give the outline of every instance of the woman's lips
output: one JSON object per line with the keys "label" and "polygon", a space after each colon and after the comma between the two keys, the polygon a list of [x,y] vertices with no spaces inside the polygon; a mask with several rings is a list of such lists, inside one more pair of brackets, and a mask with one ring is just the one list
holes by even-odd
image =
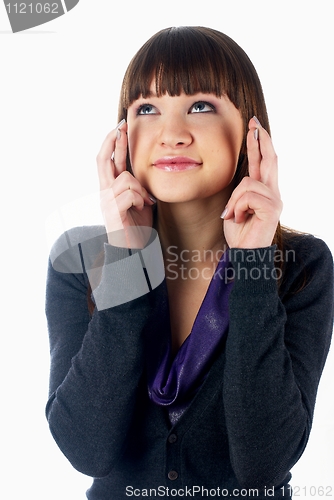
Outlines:
{"label": "woman's lips", "polygon": [[153,164],[156,168],[169,172],[175,172],[188,170],[193,169],[198,167],[201,163],[197,161],[192,158],[186,157],[164,157],[155,161]]}

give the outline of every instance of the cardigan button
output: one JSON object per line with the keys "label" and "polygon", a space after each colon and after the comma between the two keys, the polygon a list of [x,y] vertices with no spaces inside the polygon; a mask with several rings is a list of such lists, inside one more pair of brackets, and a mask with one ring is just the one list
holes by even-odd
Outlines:
{"label": "cardigan button", "polygon": [[168,438],[168,442],[172,444],[176,442],[177,440],[177,435],[173,433],[171,434],[170,434]]}
{"label": "cardigan button", "polygon": [[171,481],[177,480],[176,479],[178,478],[178,474],[175,470],[171,470],[170,472],[169,470],[168,477]]}

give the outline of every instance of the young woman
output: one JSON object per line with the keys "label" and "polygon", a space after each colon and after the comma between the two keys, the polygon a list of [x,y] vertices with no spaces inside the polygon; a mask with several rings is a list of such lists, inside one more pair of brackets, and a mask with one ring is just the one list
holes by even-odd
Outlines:
{"label": "young woman", "polygon": [[50,428],[57,444],[76,469],[95,478],[86,496],[93,500],[171,496],[175,498],[219,496],[238,498],[291,498],[290,470],[303,453],[310,433],[318,384],[329,348],[333,322],[333,260],[328,248],[320,239],[280,228],[279,219],[282,207],[277,180],[277,158],[272,145],[264,99],[256,71],[242,49],[226,35],[208,28],[185,27],[162,30],[150,39],[131,60],[122,85],[118,126],[106,138],[97,159],[104,227],[75,228],[59,238],[52,251],[47,286],[47,311],[51,350],[50,396],[46,410]]}

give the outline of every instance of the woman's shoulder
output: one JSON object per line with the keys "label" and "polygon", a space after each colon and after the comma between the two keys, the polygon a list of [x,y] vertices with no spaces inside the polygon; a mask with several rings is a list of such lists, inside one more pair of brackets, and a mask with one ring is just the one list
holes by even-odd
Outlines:
{"label": "woman's shoulder", "polygon": [[104,245],[107,241],[106,227],[102,226],[81,226],[72,228],[64,232],[57,238],[52,247],[50,253],[50,259],[52,266],[56,271],[64,273],[83,273],[88,264],[93,265],[95,260],[103,250]]}
{"label": "woman's shoulder", "polygon": [[284,267],[284,284],[283,289],[298,290],[304,289],[311,281],[313,286],[333,288],[333,256],[327,244],[320,238],[315,235],[288,230],[284,232],[281,253],[281,257]]}
{"label": "woman's shoulder", "polygon": [[315,235],[289,230],[285,230],[283,233],[283,240],[282,251],[289,255],[288,251],[295,261],[301,260],[309,262],[324,258],[329,261],[333,262],[332,254],[328,246],[325,241]]}

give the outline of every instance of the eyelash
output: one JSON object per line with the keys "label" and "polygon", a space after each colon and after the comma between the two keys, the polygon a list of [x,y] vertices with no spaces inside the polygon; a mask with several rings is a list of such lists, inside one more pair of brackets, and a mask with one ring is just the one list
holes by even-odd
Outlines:
{"label": "eyelash", "polygon": [[[208,106],[212,109],[209,111],[198,111],[195,113],[206,113],[215,112],[216,110],[215,106],[208,102],[204,101],[196,101],[189,109],[189,111],[197,105],[202,104],[206,105],[204,106]],[[139,106],[136,112],[137,115],[142,115],[140,116],[154,114],[156,113],[142,113],[142,111],[146,108],[153,108],[154,110],[155,106],[154,105],[147,103],[144,104]]]}
{"label": "eyelash", "polygon": [[[148,107],[152,108],[156,108],[152,105],[147,103],[146,104],[140,105],[137,110],[136,114],[139,115],[146,115],[146,113],[141,113],[141,111]],[[150,114],[152,113],[147,113]]]}
{"label": "eyelash", "polygon": [[216,110],[215,106],[212,104],[208,102],[204,101],[198,101],[193,104],[190,109],[195,107],[196,105],[200,104],[204,104],[205,106],[209,106],[211,108],[210,111],[201,111],[201,113],[206,113],[215,112]]}

